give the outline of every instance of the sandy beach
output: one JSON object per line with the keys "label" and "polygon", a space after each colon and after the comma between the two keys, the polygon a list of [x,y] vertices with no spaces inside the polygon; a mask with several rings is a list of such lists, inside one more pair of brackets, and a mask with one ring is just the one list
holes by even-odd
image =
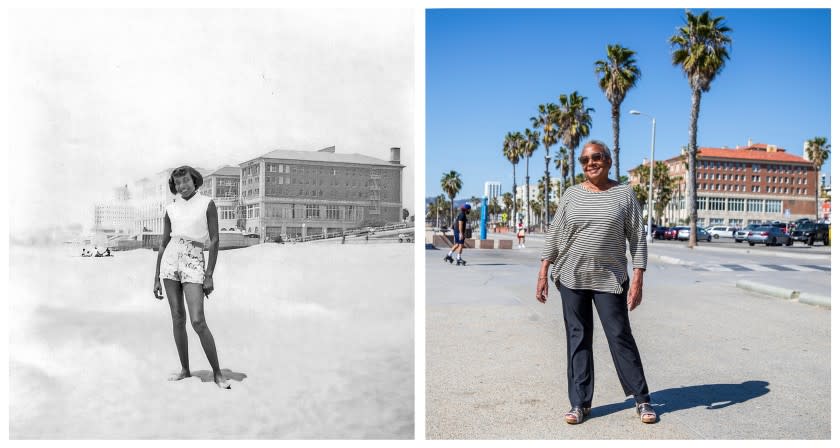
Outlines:
{"label": "sandy beach", "polygon": [[262,245],[220,252],[215,275],[216,290],[205,303],[206,320],[215,338],[222,370],[230,380],[232,390],[217,389],[197,336],[188,324],[190,360],[193,377],[176,383],[165,380],[179,369],[168,305],[152,296],[156,252],[143,249],[118,253],[112,258],[82,258],[75,248],[10,247],[9,321],[10,325],[10,439],[257,439],[351,439],[368,438],[411,439],[414,435],[413,245],[384,243],[351,245]]}

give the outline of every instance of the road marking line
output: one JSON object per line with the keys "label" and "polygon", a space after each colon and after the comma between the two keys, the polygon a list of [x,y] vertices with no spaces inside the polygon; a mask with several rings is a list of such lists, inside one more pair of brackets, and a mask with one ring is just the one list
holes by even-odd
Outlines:
{"label": "road marking line", "polygon": [[794,269],[787,268],[781,265],[767,264],[763,265],[763,266],[771,268],[774,270],[779,271],[794,271]]}
{"label": "road marking line", "polygon": [[802,265],[805,266],[823,271],[827,271],[829,272],[832,270],[831,269],[830,265],[826,266],[816,265]]}
{"label": "road marking line", "polygon": [[784,266],[792,269],[798,271],[813,272],[818,271],[822,271],[808,266],[802,265],[782,265]]}
{"label": "road marking line", "polygon": [[736,264],[722,264],[721,266],[727,267],[734,271],[750,271],[753,270],[749,268],[742,265]]}
{"label": "road marking line", "polygon": [[753,264],[745,264],[741,265],[743,266],[750,269],[754,271],[771,272],[776,272],[776,270],[765,267],[761,265]]}

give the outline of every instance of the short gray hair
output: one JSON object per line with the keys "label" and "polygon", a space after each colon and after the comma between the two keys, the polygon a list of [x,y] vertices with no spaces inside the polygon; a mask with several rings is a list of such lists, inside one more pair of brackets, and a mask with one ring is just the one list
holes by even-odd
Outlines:
{"label": "short gray hair", "polygon": [[611,159],[610,149],[609,148],[603,141],[593,139],[588,141],[581,147],[584,148],[587,146],[597,146],[601,148],[608,159]]}

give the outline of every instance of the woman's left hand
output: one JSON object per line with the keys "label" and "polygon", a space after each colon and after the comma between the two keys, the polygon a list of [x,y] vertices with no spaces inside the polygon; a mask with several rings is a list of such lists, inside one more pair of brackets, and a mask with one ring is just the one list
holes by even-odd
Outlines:
{"label": "woman's left hand", "polygon": [[627,298],[627,302],[628,310],[631,311],[635,309],[642,302],[643,278],[643,273],[644,271],[636,269],[634,272],[633,278],[629,287]]}
{"label": "woman's left hand", "polygon": [[214,289],[214,285],[212,276],[209,276],[205,275],[205,278],[203,284],[203,289],[204,295],[208,298],[211,293],[212,293]]}

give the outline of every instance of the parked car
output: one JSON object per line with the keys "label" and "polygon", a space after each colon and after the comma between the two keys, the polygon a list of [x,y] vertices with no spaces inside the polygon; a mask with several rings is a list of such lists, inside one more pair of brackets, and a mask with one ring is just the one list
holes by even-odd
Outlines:
{"label": "parked car", "polygon": [[708,231],[714,239],[719,239],[720,237],[729,238],[734,238],[735,234],[739,229],[733,226],[714,226],[710,228],[709,227]]}
{"label": "parked car", "polygon": [[[711,242],[712,238],[711,234],[705,229],[701,227],[696,227],[696,237],[697,241],[706,240],[704,241]],[[682,241],[688,240],[690,232],[690,227],[679,227],[676,239]]]}
{"label": "parked car", "polygon": [[663,235],[665,240],[675,240],[678,232],[678,227],[672,227],[666,229]]}
{"label": "parked car", "polygon": [[754,246],[757,243],[762,243],[768,246],[775,245],[781,245],[783,244],[788,246],[792,245],[793,241],[790,236],[785,233],[780,227],[769,225],[771,226],[760,226],[749,231],[746,240],[750,246]]}
{"label": "parked car", "polygon": [[791,237],[792,241],[801,241],[810,246],[818,241],[826,245],[830,244],[828,235],[829,231],[829,224],[806,222],[799,225],[796,229],[791,232]]}
{"label": "parked car", "polygon": [[789,234],[788,225],[789,224],[777,221],[773,221],[773,222],[762,224],[765,226],[770,226],[774,227],[779,228],[786,234]]}
{"label": "parked car", "polygon": [[757,224],[750,224],[744,228],[737,231],[734,236],[735,243],[741,243],[742,241],[746,241],[749,232],[761,226]]}
{"label": "parked car", "polygon": [[414,241],[414,237],[413,233],[401,233],[398,235],[398,239],[400,243],[407,242],[409,243]]}
{"label": "parked car", "polygon": [[661,240],[665,239],[665,235],[668,230],[671,228],[667,227],[656,227],[653,234],[653,238]]}

